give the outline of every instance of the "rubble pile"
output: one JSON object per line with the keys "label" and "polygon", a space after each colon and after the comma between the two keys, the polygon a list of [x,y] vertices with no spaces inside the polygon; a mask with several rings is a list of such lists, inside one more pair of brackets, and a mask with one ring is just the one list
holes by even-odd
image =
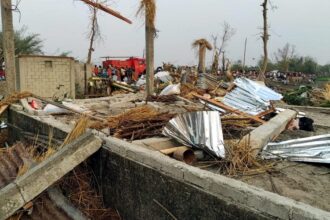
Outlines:
{"label": "rubble pile", "polygon": [[[70,123],[75,122],[72,130],[64,140],[53,139],[52,134],[39,136],[22,130],[23,140],[27,140],[31,144],[27,148],[29,155],[28,164],[25,159],[17,169],[19,176],[24,175],[32,167],[45,161],[81,138],[90,129],[94,129],[108,136],[112,136],[129,142],[146,140],[152,138],[168,138],[170,145],[165,148],[151,147],[150,149],[191,165],[235,178],[264,174],[271,175],[277,172],[276,165],[290,161],[312,163],[329,164],[329,135],[316,136],[310,133],[310,137],[301,139],[293,138],[276,143],[279,136],[289,130],[300,130],[314,132],[313,119],[307,117],[304,113],[277,107],[277,103],[283,99],[282,95],[262,84],[245,78],[238,78],[232,83],[221,82],[217,77],[206,74],[201,74],[202,80],[185,83],[174,74],[162,73],[157,76],[159,88],[165,88],[156,94],[146,97],[133,86],[120,83],[114,84],[119,94],[108,98],[101,98],[93,103],[93,99],[77,102],[66,100],[59,102],[44,99],[29,93],[16,94],[0,103],[0,107],[12,105],[16,109],[22,110],[34,116],[64,118],[68,116]],[[88,219],[120,219],[119,215],[115,210],[105,207],[96,189],[98,188],[90,169],[87,165],[83,165],[61,179],[58,185],[64,194]],[[324,103],[330,99],[330,85],[323,90],[319,90],[303,87],[299,90],[284,95],[284,100],[293,103]],[[13,104],[19,101],[21,105]],[[190,79],[194,78],[188,75]]]}

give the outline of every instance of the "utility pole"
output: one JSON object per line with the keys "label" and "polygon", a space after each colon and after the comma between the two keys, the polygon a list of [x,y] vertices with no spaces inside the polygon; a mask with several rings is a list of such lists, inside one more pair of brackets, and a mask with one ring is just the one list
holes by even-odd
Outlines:
{"label": "utility pole", "polygon": [[247,44],[247,37],[245,40],[244,54],[243,61],[243,65],[242,68],[244,74],[245,72],[245,66],[246,58]]}
{"label": "utility pole", "polygon": [[1,9],[2,21],[3,43],[5,65],[6,83],[7,95],[12,93],[16,91],[16,73],[15,56],[14,33],[13,23],[12,8],[12,1],[10,0],[1,0]]}

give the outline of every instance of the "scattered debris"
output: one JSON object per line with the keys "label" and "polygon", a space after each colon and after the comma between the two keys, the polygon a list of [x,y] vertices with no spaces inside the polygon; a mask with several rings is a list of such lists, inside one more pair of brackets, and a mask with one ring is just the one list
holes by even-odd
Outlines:
{"label": "scattered debris", "polygon": [[106,128],[110,128],[110,134],[117,138],[121,138],[129,140],[137,140],[150,137],[159,136],[161,135],[163,127],[176,115],[174,114],[164,113],[160,113],[155,109],[148,106],[140,106],[123,113],[116,116],[111,116],[107,119],[108,123],[95,123],[91,125],[91,129],[92,128],[100,130]]}
{"label": "scattered debris", "polygon": [[223,101],[223,103],[230,107],[234,108],[251,115],[258,115],[272,108],[270,101],[282,100],[283,96],[279,94],[265,86],[259,84],[251,80],[244,78],[239,78],[234,81],[236,87],[226,95]]}
{"label": "scattered debris", "polygon": [[320,135],[318,136],[308,137],[306,138],[296,139],[285,141],[278,143],[269,143],[263,148],[262,155],[263,159],[285,158],[291,161],[303,162],[316,163],[321,163],[330,164],[330,135]]}
{"label": "scattered debris", "polygon": [[76,168],[70,173],[63,177],[58,184],[64,193],[68,198],[73,205],[83,212],[84,215],[90,219],[107,220],[120,220],[121,218],[119,214],[116,210],[110,208],[106,208],[104,204],[101,195],[96,191],[99,187],[95,178],[95,175],[90,167],[85,163]]}
{"label": "scattered debris", "polygon": [[172,103],[177,101],[177,96],[175,95],[165,95],[161,96],[151,96],[147,97],[147,101],[152,102],[157,102]]}
{"label": "scattered debris", "polygon": [[164,89],[161,91],[160,96],[169,95],[179,95],[181,91],[180,90],[181,84],[173,84],[169,85]]}
{"label": "scattered debris", "polygon": [[188,146],[199,149],[202,149],[209,153],[213,155],[221,158],[225,157],[224,142],[222,132],[221,122],[220,117],[218,112],[212,111],[202,111],[198,112],[192,112],[179,115],[170,121],[163,130],[163,134],[169,137],[173,138],[186,146]]}
{"label": "scattered debris", "polygon": [[163,83],[169,83],[167,82],[173,81],[173,79],[170,74],[170,72],[166,71],[163,71],[156,73],[154,77],[159,80]]}

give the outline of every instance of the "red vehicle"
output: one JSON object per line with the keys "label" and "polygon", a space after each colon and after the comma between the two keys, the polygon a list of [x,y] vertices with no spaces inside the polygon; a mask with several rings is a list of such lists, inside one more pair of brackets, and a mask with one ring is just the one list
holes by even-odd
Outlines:
{"label": "red vehicle", "polygon": [[[134,80],[137,80],[139,76],[145,72],[146,68],[146,64],[145,59],[134,57],[102,57],[106,59],[107,60],[103,61],[103,67],[107,68],[108,67],[111,65],[112,67],[119,68],[123,68],[127,69],[128,68],[132,68],[134,72],[133,77]],[[126,60],[118,60],[120,59],[125,59]],[[129,58],[127,59],[124,58]]]}

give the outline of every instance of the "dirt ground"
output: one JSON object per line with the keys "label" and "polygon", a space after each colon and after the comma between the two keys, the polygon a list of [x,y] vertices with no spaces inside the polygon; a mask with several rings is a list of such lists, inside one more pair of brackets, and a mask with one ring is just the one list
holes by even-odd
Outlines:
{"label": "dirt ground", "polygon": [[[283,196],[291,198],[297,201],[303,202],[330,212],[330,189],[329,185],[330,181],[330,166],[315,164],[300,163],[283,161],[279,161],[275,167],[275,172],[267,173],[251,176],[241,177],[240,180],[247,183],[264,189],[268,191],[276,193]],[[315,132],[296,131],[287,131],[280,135],[280,137],[276,140],[281,141],[292,139],[316,135],[327,134],[330,132],[330,128],[316,126]]]}

